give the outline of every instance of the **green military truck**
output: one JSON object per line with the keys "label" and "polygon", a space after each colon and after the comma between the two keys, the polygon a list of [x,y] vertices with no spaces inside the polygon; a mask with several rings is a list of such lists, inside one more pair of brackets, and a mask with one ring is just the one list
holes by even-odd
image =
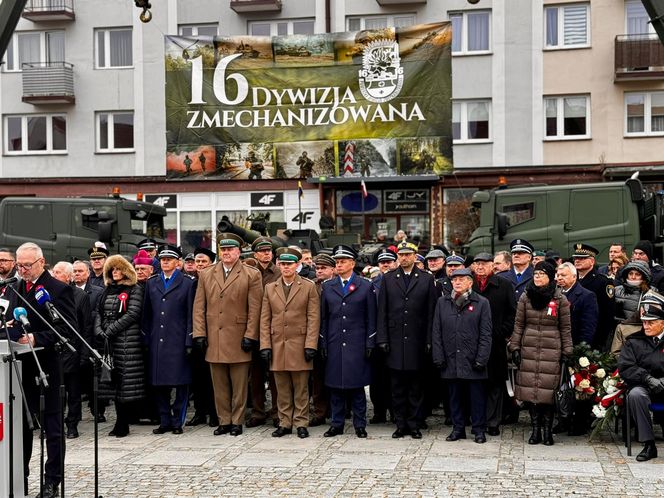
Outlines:
{"label": "green military truck", "polygon": [[129,257],[137,252],[137,243],[148,235],[153,238],[163,239],[165,208],[153,204],[116,197],[78,198],[4,197],[0,202],[0,246],[14,250],[25,242],[35,242],[42,248],[47,262],[52,264],[61,260],[88,259],[87,251],[98,240],[104,242],[111,253],[118,253]]}
{"label": "green military truck", "polygon": [[630,250],[640,239],[648,239],[654,243],[661,262],[662,220],[662,194],[647,192],[638,178],[634,176],[625,182],[615,182],[569,185],[537,185],[503,188],[475,192],[472,199],[472,207],[479,211],[479,225],[471,235],[463,249],[466,254],[473,255],[484,251],[493,252],[509,249],[510,241],[517,238],[527,239],[538,250],[556,249],[566,258],[574,252],[574,244],[580,242],[588,243],[600,250],[598,262],[607,262],[609,244],[616,242],[622,243]]}

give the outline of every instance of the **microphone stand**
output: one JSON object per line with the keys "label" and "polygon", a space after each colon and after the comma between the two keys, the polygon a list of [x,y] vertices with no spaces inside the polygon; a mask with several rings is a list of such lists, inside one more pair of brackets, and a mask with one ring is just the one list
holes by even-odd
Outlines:
{"label": "microphone stand", "polygon": [[[5,310],[0,307],[0,321],[7,339],[10,354],[3,357],[3,362],[7,362],[11,363],[18,381],[27,421],[28,426],[31,432],[34,428],[31,414],[25,393],[23,387],[22,374],[18,364],[18,360],[14,351],[11,339],[4,314]],[[8,421],[9,433],[9,498],[14,498],[14,401],[15,397],[13,393],[13,376],[10,370],[9,377],[9,423]]]}
{"label": "microphone stand", "polygon": [[110,372],[111,368],[103,359],[96,349],[93,348],[66,319],[54,305],[52,308],[60,319],[75,335],[88,350],[93,355],[88,359],[93,363],[94,371],[93,385],[94,439],[94,498],[104,498],[98,495],[98,422],[97,418],[98,400],[98,383],[100,368],[104,368]]}
{"label": "microphone stand", "polygon": [[[58,355],[59,390],[60,412],[60,463],[61,483],[60,490],[61,498],[65,498],[65,445],[64,418],[64,411],[66,396],[64,382],[64,368],[62,354],[66,346],[72,353],[76,353],[76,349],[70,344],[69,340],[60,334],[12,285],[6,285],[18,298],[21,302],[40,318],[50,331],[54,333],[57,338],[55,349]],[[38,362],[36,354],[30,340],[27,341],[38,364],[42,381],[40,385],[40,416],[41,436],[40,491],[43,495],[44,465],[44,446],[45,432],[43,419],[45,407],[45,396],[44,389],[49,384],[43,385],[46,380],[46,376]]]}

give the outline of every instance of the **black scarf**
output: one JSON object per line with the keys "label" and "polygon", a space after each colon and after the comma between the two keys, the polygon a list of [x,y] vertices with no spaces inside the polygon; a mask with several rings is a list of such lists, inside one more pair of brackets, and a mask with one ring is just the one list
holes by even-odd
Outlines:
{"label": "black scarf", "polygon": [[556,288],[555,282],[550,282],[547,286],[541,287],[536,286],[532,280],[526,288],[526,293],[530,301],[532,307],[536,310],[543,310],[553,298]]}

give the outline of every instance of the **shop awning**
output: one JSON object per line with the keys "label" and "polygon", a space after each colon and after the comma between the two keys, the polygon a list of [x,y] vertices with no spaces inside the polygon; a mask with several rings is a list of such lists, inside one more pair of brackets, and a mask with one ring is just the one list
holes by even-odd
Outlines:
{"label": "shop awning", "polygon": [[440,176],[433,174],[426,174],[422,175],[410,175],[396,176],[374,177],[313,177],[307,179],[307,183],[316,184],[341,185],[358,185],[363,179],[367,185],[374,184],[399,183],[405,184],[422,183],[434,183],[440,181]]}

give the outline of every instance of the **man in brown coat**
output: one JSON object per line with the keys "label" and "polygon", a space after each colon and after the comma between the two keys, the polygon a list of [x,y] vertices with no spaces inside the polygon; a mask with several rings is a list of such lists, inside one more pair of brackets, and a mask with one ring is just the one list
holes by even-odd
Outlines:
{"label": "man in brown coat", "polygon": [[308,381],[317,347],[320,322],[320,303],[316,285],[312,282],[297,275],[296,269],[302,254],[295,248],[280,248],[277,252],[278,264],[281,271],[281,278],[265,287],[261,316],[260,335],[260,353],[264,361],[269,364],[277,385],[277,404],[279,415],[279,426],[272,434],[273,438],[292,433],[293,424],[297,429],[297,435],[301,438],[308,438],[309,406]]}
{"label": "man in brown coat", "polygon": [[239,262],[242,239],[231,233],[221,233],[219,243],[220,262],[199,274],[199,282],[194,303],[193,322],[194,345],[205,352],[205,359],[210,365],[217,413],[221,423],[213,433],[217,435],[229,433],[234,436],[242,434],[242,427],[248,392],[248,379],[252,350],[258,342],[262,286],[260,272]]}

